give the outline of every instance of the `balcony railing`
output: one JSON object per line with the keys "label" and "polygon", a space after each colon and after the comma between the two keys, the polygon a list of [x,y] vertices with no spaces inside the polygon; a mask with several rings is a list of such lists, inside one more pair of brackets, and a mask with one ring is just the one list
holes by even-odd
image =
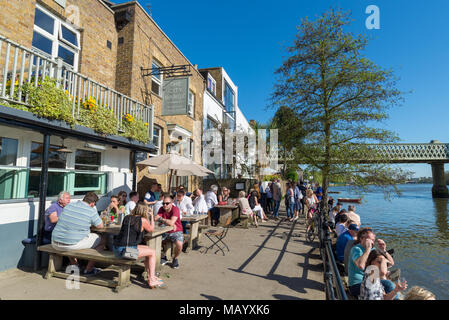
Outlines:
{"label": "balcony railing", "polygon": [[[123,115],[130,114],[148,124],[150,140],[152,139],[153,129],[153,107],[143,104],[128,96],[120,93],[81,74],[67,69],[60,58],[53,60],[30,49],[24,47],[0,35],[0,100],[5,100],[10,102],[29,106],[28,101],[28,97],[22,93],[24,83],[28,83],[33,86],[37,87],[39,82],[46,77],[57,80],[57,85],[65,89],[70,98],[72,96],[72,114],[74,118],[79,118],[79,114],[80,110],[83,106],[84,101],[91,97],[96,100],[97,105],[103,105],[112,111],[117,119],[117,131],[124,131],[123,120]],[[6,90],[9,84],[10,89]]]}

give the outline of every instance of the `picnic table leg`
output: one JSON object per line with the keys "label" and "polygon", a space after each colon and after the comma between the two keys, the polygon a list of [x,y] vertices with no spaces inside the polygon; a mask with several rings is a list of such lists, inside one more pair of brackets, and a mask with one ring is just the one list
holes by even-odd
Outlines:
{"label": "picnic table leg", "polygon": [[199,221],[195,221],[197,222],[191,222],[191,233],[190,238],[188,242],[188,249],[192,249],[195,248],[198,242],[198,235]]}
{"label": "picnic table leg", "polygon": [[118,277],[118,285],[114,288],[114,292],[118,292],[117,293],[120,291],[124,288],[130,285],[130,274],[131,268],[128,264],[128,266],[120,266],[118,269],[119,274]]}
{"label": "picnic table leg", "polygon": [[155,250],[156,258],[156,271],[160,271],[162,266],[161,265],[161,261],[162,241],[162,237],[161,235],[153,238],[148,241],[147,244],[149,247]]}
{"label": "picnic table leg", "polygon": [[45,276],[45,279],[50,279],[57,270],[61,268],[62,264],[62,261],[63,257],[55,254],[50,253],[49,255],[49,259],[48,268],[47,272]]}

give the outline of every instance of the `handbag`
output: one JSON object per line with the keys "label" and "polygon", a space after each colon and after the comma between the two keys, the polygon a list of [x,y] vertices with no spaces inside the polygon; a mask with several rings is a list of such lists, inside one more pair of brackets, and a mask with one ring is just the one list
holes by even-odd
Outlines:
{"label": "handbag", "polygon": [[127,244],[125,249],[122,252],[122,258],[130,260],[136,260],[138,259],[139,253],[137,248],[134,248],[128,247],[129,239],[130,223],[131,217],[129,218],[128,229]]}

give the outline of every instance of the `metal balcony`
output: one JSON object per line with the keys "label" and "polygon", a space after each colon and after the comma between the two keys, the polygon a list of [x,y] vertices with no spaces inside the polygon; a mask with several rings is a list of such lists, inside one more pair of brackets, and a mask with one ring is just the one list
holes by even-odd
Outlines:
{"label": "metal balcony", "polygon": [[97,105],[105,106],[113,112],[117,119],[117,127],[118,131],[123,131],[123,115],[130,114],[148,124],[150,140],[152,140],[153,130],[153,107],[143,104],[92,79],[77,72],[70,70],[63,66],[62,59],[53,60],[30,49],[24,47],[0,35],[0,100],[5,100],[12,103],[29,106],[28,101],[28,97],[21,92],[25,81],[36,87],[46,77],[57,80],[57,85],[62,87],[72,100],[72,115],[75,119],[79,117],[80,108],[83,108],[83,103],[90,97],[95,99]]}

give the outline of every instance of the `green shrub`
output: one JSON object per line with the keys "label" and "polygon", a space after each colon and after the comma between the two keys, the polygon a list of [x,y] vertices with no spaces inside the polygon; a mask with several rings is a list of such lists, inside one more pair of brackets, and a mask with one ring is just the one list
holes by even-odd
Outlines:
{"label": "green shrub", "polygon": [[56,87],[56,80],[46,78],[37,87],[31,86],[27,86],[26,89],[29,96],[28,104],[30,105],[29,110],[34,114],[40,117],[51,119],[62,120],[73,126],[75,122],[72,113],[72,103],[66,93],[60,88]]}

